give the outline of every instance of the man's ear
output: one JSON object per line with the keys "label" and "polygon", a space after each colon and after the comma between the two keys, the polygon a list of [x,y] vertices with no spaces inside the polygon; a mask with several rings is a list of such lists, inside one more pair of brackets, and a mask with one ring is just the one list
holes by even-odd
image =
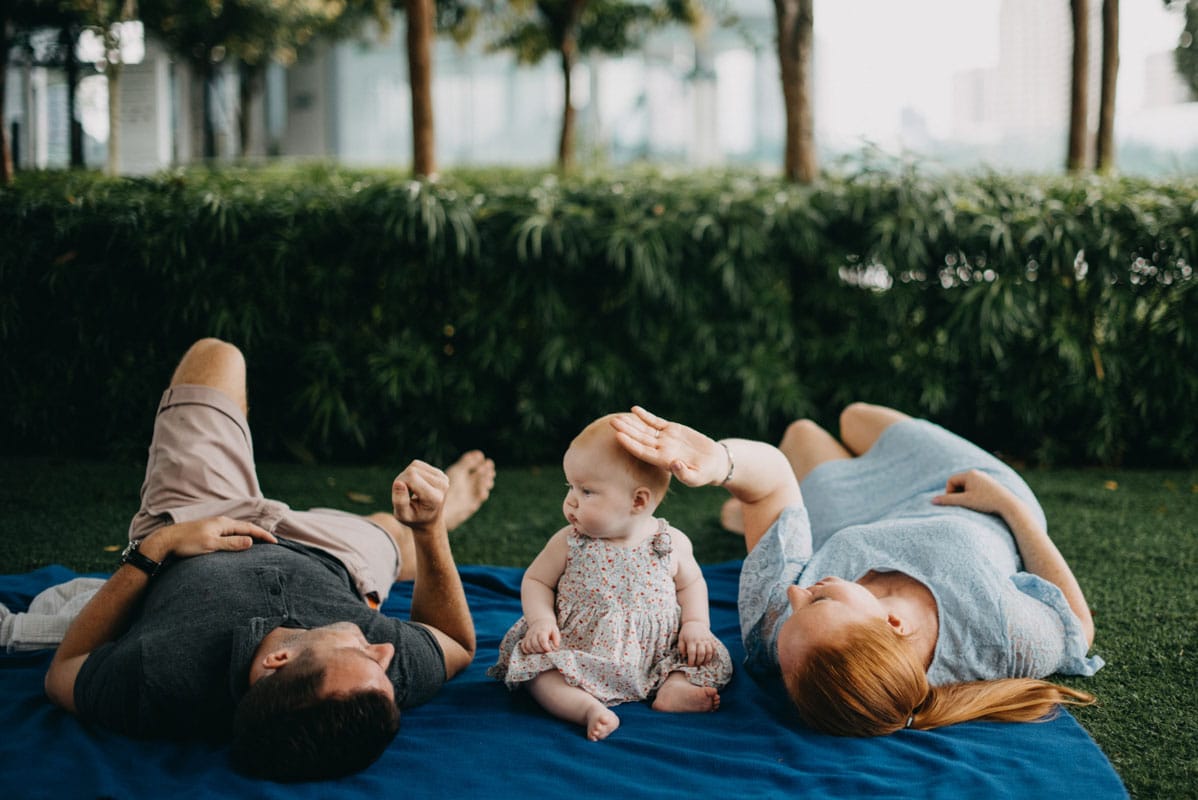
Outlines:
{"label": "man's ear", "polygon": [[633,495],[632,509],[634,514],[644,513],[651,508],[652,502],[652,494],[647,487],[641,486],[635,489]]}
{"label": "man's ear", "polygon": [[297,654],[294,648],[284,646],[276,648],[260,656],[256,656],[251,665],[248,679],[251,686],[259,680],[275,673],[290,664],[295,658]]}
{"label": "man's ear", "polygon": [[294,659],[295,655],[290,647],[283,647],[272,651],[266,654],[262,659],[261,664],[264,669],[273,672],[286,666]]}

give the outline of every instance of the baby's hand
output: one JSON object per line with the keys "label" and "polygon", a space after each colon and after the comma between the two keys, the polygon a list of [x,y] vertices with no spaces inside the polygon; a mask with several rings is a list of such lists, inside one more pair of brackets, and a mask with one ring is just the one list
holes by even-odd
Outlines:
{"label": "baby's hand", "polygon": [[697,621],[692,621],[683,624],[679,634],[678,645],[679,651],[687,660],[688,666],[703,666],[711,660],[716,651],[716,638],[707,624]]}
{"label": "baby's hand", "polygon": [[560,642],[560,631],[555,621],[551,619],[543,619],[528,623],[528,629],[520,644],[522,652],[526,654],[539,653],[544,653],[556,650]]}

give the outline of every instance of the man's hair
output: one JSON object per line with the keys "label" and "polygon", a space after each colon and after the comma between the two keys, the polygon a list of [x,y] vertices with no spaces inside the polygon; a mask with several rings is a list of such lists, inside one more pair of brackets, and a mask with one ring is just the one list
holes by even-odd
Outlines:
{"label": "man's hair", "polygon": [[399,727],[399,710],[394,701],[378,690],[322,698],[318,693],[324,679],[324,666],[302,656],[285,669],[261,678],[249,688],[236,710],[230,756],[235,769],[249,776],[279,781],[297,781],[331,779],[354,773],[367,767],[379,757],[394,737]]}

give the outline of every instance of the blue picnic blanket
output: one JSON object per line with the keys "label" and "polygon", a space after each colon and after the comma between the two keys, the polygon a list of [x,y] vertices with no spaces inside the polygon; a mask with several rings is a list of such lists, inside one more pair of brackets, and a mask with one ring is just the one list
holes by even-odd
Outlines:
{"label": "blue picnic blanket", "polygon": [[[328,783],[283,785],[247,780],[230,769],[224,747],[199,743],[137,741],[87,726],[47,702],[41,688],[51,651],[0,656],[0,785],[6,798],[204,798],[221,797],[290,798],[514,798],[738,798],[1002,798],[1081,797],[1091,800],[1128,797],[1105,755],[1068,712],[1046,723],[968,723],[928,732],[910,731],[875,739],[838,738],[810,732],[793,718],[786,700],[766,693],[740,669],[722,695],[722,709],[712,714],[661,714],[640,703],[620,706],[621,727],[603,743],[587,742],[580,728],[547,715],[523,692],[510,693],[484,673],[495,660],[500,638],[520,614],[519,591],[522,569],[465,565],[460,569],[479,635],[475,664],[448,684],[430,703],[404,713],[400,734],[377,763],[355,776]],[[735,610],[739,561],[704,567],[710,590],[713,627],[738,664],[743,656]],[[42,589],[78,576],[55,565],[28,574],[0,576],[0,602],[19,612]],[[383,608],[385,614],[407,617],[411,585],[398,584]]]}

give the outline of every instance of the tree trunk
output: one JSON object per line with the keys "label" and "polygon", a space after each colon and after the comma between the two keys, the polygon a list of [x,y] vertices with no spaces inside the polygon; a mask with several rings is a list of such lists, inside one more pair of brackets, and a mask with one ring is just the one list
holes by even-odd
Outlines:
{"label": "tree trunk", "polygon": [[558,167],[564,171],[570,169],[573,163],[576,114],[572,102],[572,74],[577,58],[577,43],[571,32],[562,38],[559,47],[564,83],[564,104],[558,151]]}
{"label": "tree trunk", "polygon": [[1116,87],[1119,64],[1119,0],[1103,0],[1103,44],[1102,73],[1099,118],[1096,145],[1096,167],[1099,172],[1110,172],[1115,166],[1114,123],[1116,100]]}
{"label": "tree trunk", "polygon": [[412,109],[412,170],[417,177],[430,177],[436,173],[432,87],[431,47],[433,38],[433,0],[405,0],[407,16],[407,50]]}
{"label": "tree trunk", "polygon": [[1071,84],[1071,101],[1067,158],[1066,167],[1071,172],[1080,172],[1086,168],[1087,112],[1089,46],[1089,0],[1071,0],[1073,39],[1073,50]]}
{"label": "tree trunk", "polygon": [[212,95],[214,79],[214,68],[209,60],[205,59],[201,69],[200,75],[202,82],[202,158],[207,162],[213,162],[216,157],[216,134],[214,124]]}
{"label": "tree trunk", "polygon": [[238,110],[238,146],[240,157],[244,160],[249,153],[251,138],[253,134],[253,122],[251,112],[252,104],[261,87],[264,68],[261,64],[252,65],[241,62],[238,65],[238,89],[239,93]]}
{"label": "tree trunk", "polygon": [[564,9],[557,4],[539,5],[541,12],[549,22],[559,52],[564,82],[564,104],[558,151],[558,168],[564,171],[573,166],[574,156],[576,113],[572,101],[572,74],[579,55],[577,35],[581,20],[589,0],[567,0]]}
{"label": "tree trunk", "polygon": [[117,176],[120,171],[120,81],[122,63],[109,61],[105,67],[108,89],[108,110],[109,130],[106,169],[106,173],[110,176]]}
{"label": "tree trunk", "polygon": [[13,164],[7,124],[3,114],[6,101],[6,84],[11,36],[11,21],[7,18],[0,18],[0,185],[10,185],[13,180]]}
{"label": "tree trunk", "polygon": [[784,153],[784,174],[787,179],[801,183],[810,183],[818,177],[818,165],[815,148],[812,98],[810,89],[813,33],[813,0],[775,0],[778,52],[786,121],[786,131]]}
{"label": "tree trunk", "polygon": [[69,143],[69,165],[73,168],[84,168],[83,137],[82,126],[78,118],[77,97],[80,70],[76,52],[76,45],[78,37],[78,29],[70,25],[66,25],[61,28],[59,41],[63,49],[65,75],[67,86],[67,112]]}

